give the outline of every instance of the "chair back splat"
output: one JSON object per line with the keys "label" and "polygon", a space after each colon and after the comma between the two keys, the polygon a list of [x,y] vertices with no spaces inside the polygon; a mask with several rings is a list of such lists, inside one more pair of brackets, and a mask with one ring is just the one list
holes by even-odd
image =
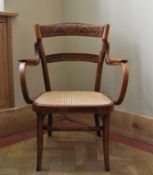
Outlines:
{"label": "chair back splat", "polygon": [[[106,51],[107,41],[109,30],[109,25],[99,26],[86,24],[78,23],[63,23],[61,24],[43,25],[39,25],[39,24],[35,25],[35,30],[37,41],[39,45],[39,52],[42,64],[43,73],[46,90],[46,91],[50,91],[51,90],[48,71],[47,64],[48,63],[58,62],[65,61],[81,61],[97,63],[96,79],[95,84],[95,91],[100,91],[101,77],[103,61],[105,56]],[[102,42],[100,52],[99,50],[99,55],[86,53],[61,53],[46,55],[45,52],[42,42],[43,38],[56,37],[58,36],[77,36],[92,37],[101,38]]]}

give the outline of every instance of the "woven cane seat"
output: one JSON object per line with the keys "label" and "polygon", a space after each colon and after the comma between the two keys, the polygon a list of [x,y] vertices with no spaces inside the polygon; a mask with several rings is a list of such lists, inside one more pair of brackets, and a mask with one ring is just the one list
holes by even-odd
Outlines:
{"label": "woven cane seat", "polygon": [[59,105],[66,106],[83,106],[100,105],[106,105],[111,103],[112,101],[107,97],[101,93],[89,91],[85,92],[87,91],[82,92],[84,91],[49,91],[51,92],[46,92],[39,96],[35,101],[36,103],[44,105],[59,106]]}
{"label": "woven cane seat", "polygon": [[38,106],[43,108],[47,107],[48,108],[60,108],[60,107],[64,108],[64,107],[66,108],[71,107],[69,108],[89,107],[89,108],[93,107],[93,108],[97,107],[112,106],[112,100],[103,94],[98,92],[90,91],[50,91],[42,94],[35,100],[33,106]]}

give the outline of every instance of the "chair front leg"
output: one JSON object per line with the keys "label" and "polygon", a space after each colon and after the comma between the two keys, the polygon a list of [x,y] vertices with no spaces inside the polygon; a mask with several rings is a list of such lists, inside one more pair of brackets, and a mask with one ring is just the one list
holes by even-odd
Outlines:
{"label": "chair front leg", "polygon": [[[95,123],[96,127],[99,127],[100,126],[99,121],[99,114],[95,113],[97,114],[94,114]],[[97,132],[97,136],[100,137],[101,135],[101,133],[99,129]]]}
{"label": "chair front leg", "polygon": [[110,121],[110,115],[108,114],[106,115],[104,115],[103,118],[103,145],[104,157],[105,171],[109,171],[110,170],[109,161],[109,129],[110,125],[109,127]]}
{"label": "chair front leg", "polygon": [[[53,118],[52,114],[49,114],[48,117],[48,127],[51,128],[52,128],[52,116]],[[48,132],[48,136],[51,137],[52,136],[52,132],[49,128]]]}
{"label": "chair front leg", "polygon": [[37,113],[37,160],[36,167],[36,171],[41,171],[42,162],[43,150],[43,121],[45,116],[43,114],[39,113]]}

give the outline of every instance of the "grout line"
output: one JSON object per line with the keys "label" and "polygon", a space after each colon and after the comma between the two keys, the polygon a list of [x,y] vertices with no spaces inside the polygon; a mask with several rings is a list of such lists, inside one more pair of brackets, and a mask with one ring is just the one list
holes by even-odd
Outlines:
{"label": "grout line", "polygon": [[115,134],[110,134],[110,139],[114,141],[119,142],[126,145],[139,149],[140,149],[147,152],[153,153],[153,145],[147,144],[133,139],[125,137],[126,136],[123,136]]}
{"label": "grout line", "polygon": [[15,133],[15,134],[0,138],[0,148],[14,144],[18,143],[19,142],[24,141],[24,140],[32,138],[36,136],[36,130],[31,130],[29,131],[21,132],[19,133]]}

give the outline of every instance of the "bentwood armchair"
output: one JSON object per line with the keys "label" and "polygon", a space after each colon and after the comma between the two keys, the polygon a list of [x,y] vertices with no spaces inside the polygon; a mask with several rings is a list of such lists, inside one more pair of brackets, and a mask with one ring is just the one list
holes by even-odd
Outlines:
{"label": "bentwood armchair", "polygon": [[[48,130],[48,135],[51,136],[53,131],[60,131],[60,128],[54,128],[52,123],[52,119],[55,113],[92,113],[95,120],[95,127],[91,127],[87,128],[87,131],[96,131],[97,136],[101,137],[101,131],[103,131],[103,140],[104,162],[105,170],[108,171],[110,170],[109,161],[109,127],[110,113],[113,111],[114,105],[118,105],[121,104],[125,96],[126,91],[128,82],[128,74],[127,61],[118,59],[111,59],[109,55],[109,43],[107,39],[109,31],[109,25],[100,26],[78,23],[60,23],[62,24],[42,25],[35,25],[35,31],[37,40],[35,44],[35,51],[36,55],[35,59],[26,59],[20,60],[19,70],[20,74],[20,79],[23,96],[25,100],[28,104],[32,104],[32,108],[35,113],[36,111],[37,121],[37,157],[36,170],[40,171],[42,166],[43,144],[43,130],[46,129]],[[93,91],[52,91],[49,79],[48,67],[47,66],[48,63],[60,62],[62,61],[78,61],[91,62],[97,64],[97,68],[95,78],[95,87]],[[58,37],[59,36],[74,36],[95,37],[101,39],[101,46],[98,55],[94,54],[84,53],[61,53],[46,55],[45,50],[43,43],[44,38]],[[101,78],[103,64],[104,62],[109,65],[119,66],[122,70],[122,77],[121,88],[118,96],[116,100],[113,100],[104,94],[100,92]],[[43,75],[46,92],[44,92],[36,98],[30,98],[29,95],[26,82],[26,76],[25,72],[27,66],[36,66],[41,62],[42,67]],[[44,127],[44,120],[45,116],[48,116],[48,125]],[[100,126],[100,119],[102,120],[104,126]],[[67,128],[69,131],[75,128]],[[82,128],[78,128],[79,132]],[[82,127],[83,131],[86,129]]]}

